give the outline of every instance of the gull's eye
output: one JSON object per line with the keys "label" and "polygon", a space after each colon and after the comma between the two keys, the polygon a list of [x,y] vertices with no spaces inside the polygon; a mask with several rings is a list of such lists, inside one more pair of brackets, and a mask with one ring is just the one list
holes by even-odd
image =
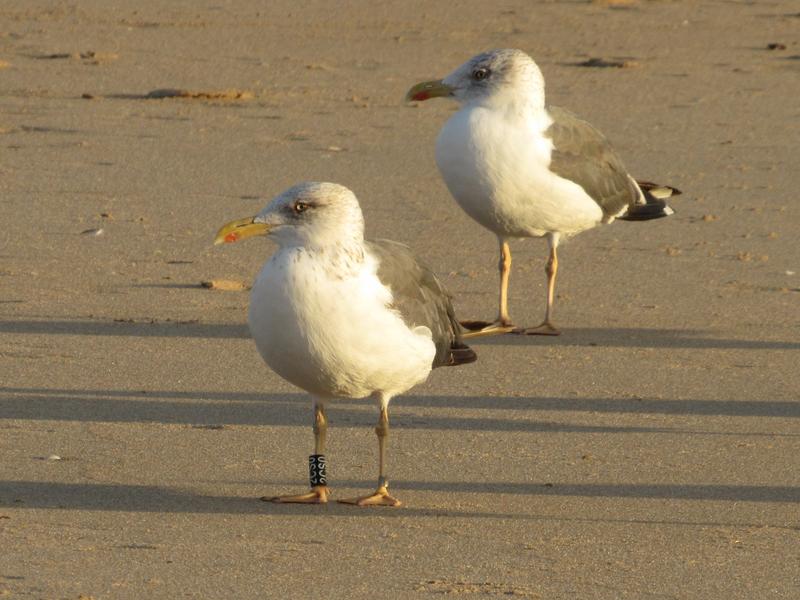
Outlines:
{"label": "gull's eye", "polygon": [[472,72],[472,78],[477,81],[482,81],[488,78],[490,74],[489,69],[483,68],[478,68]]}
{"label": "gull's eye", "polygon": [[299,201],[297,201],[293,206],[293,211],[298,214],[303,212],[307,210],[309,208],[309,204],[305,202]]}

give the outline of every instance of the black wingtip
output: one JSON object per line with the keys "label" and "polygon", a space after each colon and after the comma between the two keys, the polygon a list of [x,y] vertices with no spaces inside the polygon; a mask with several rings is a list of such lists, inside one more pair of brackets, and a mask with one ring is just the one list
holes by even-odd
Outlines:
{"label": "black wingtip", "polygon": [[620,220],[629,221],[643,221],[667,217],[675,213],[663,200],[652,199],[648,198],[648,203],[643,205],[631,205],[625,215],[619,217]]}
{"label": "black wingtip", "polygon": [[462,344],[451,346],[450,351],[449,360],[447,366],[456,366],[464,364],[468,364],[477,361],[477,354],[469,347]]}
{"label": "black wingtip", "polygon": [[681,194],[682,192],[676,188],[645,181],[637,181],[645,200],[645,204],[633,204],[629,206],[627,211],[623,216],[619,217],[620,220],[631,221],[644,221],[666,217],[674,214],[673,209],[668,206],[666,202],[667,198]]}

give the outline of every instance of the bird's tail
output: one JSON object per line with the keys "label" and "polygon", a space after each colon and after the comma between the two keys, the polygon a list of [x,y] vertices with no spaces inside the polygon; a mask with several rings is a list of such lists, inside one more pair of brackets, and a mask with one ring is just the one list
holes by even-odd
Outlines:
{"label": "bird's tail", "polygon": [[458,366],[458,365],[471,363],[477,361],[477,355],[470,347],[456,340],[450,348],[449,359],[446,366]]}
{"label": "bird's tail", "polygon": [[667,204],[666,201],[669,197],[680,195],[682,192],[676,188],[647,181],[635,181],[641,193],[640,201],[629,206],[627,211],[623,216],[619,217],[620,220],[637,221],[641,221],[655,219],[669,216],[675,213]]}

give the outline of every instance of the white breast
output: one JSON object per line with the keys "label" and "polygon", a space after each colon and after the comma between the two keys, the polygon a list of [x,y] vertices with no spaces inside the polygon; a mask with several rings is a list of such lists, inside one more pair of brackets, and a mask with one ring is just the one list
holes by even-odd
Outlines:
{"label": "white breast", "polygon": [[331,273],[326,267],[326,260],[297,249],[280,250],[262,269],[252,289],[248,323],[258,349],[264,360],[275,372],[295,385],[320,396],[365,397],[379,390],[394,396],[425,380],[430,371],[435,352],[430,330],[423,327],[410,330],[396,312],[387,308],[392,294],[377,278],[374,260],[367,256],[359,270]]}
{"label": "white breast", "polygon": [[444,125],[437,140],[436,161],[445,182],[454,198],[466,213],[482,225],[500,236],[515,237],[542,236],[549,232],[572,234],[591,227],[602,221],[602,209],[576,184],[557,176],[549,170],[552,141],[543,135],[552,122],[543,110],[539,116],[516,117],[501,111],[478,106],[463,108]]}

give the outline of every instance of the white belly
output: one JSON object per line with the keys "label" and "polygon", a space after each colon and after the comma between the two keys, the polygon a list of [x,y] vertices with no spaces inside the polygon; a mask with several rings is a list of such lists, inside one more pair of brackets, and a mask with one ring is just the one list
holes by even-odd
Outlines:
{"label": "white belly", "polygon": [[480,224],[502,237],[537,237],[552,232],[570,235],[594,226],[602,221],[602,211],[580,186],[549,171],[552,142],[541,135],[551,123],[544,112],[539,121],[528,119],[507,120],[504,114],[481,107],[467,107],[455,114],[444,126],[437,140],[436,161],[447,187],[462,209]]}
{"label": "white belly", "polygon": [[315,395],[326,397],[364,397],[379,391],[394,396],[425,380],[431,369],[435,348],[429,330],[424,327],[411,331],[396,313],[385,308],[392,298],[389,290],[380,283],[373,268],[359,274],[339,278],[331,276],[306,254],[291,250],[280,251],[264,266],[252,289],[249,313],[249,325],[258,350],[267,364],[283,378]]}

